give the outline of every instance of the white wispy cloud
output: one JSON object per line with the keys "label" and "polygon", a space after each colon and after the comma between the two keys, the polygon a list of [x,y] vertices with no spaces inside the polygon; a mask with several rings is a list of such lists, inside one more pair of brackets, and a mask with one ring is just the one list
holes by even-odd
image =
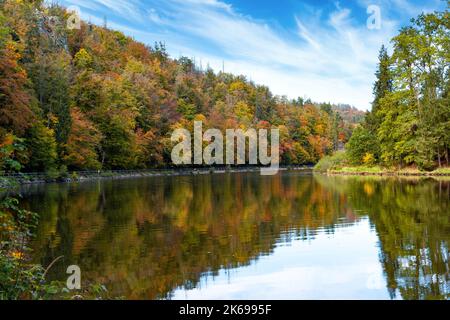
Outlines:
{"label": "white wispy cloud", "polygon": [[[292,18],[296,23],[295,37],[284,30],[280,30],[263,21],[241,14],[229,4],[218,0],[153,0],[149,1],[127,0],[67,0],[63,2],[77,5],[101,16],[99,6],[105,8],[121,18],[118,22],[110,21],[110,26],[118,28],[140,40],[151,44],[157,40],[165,41],[169,52],[176,57],[181,54],[200,59],[217,70],[222,70],[222,61],[225,61],[226,71],[244,74],[257,83],[268,85],[276,94],[292,97],[307,96],[316,101],[328,101],[336,103],[349,103],[362,109],[369,109],[372,98],[372,86],[379,48],[383,43],[388,44],[389,40],[397,31],[401,23],[394,19],[394,11],[398,15],[402,8],[406,8],[402,14],[417,13],[421,8],[409,3],[405,5],[406,0],[378,1],[383,13],[382,30],[368,30],[365,21],[356,20],[354,11],[336,3],[335,10],[326,14],[309,6],[308,14],[294,12]],[[368,2],[364,0],[359,0],[359,4],[364,12]]]}

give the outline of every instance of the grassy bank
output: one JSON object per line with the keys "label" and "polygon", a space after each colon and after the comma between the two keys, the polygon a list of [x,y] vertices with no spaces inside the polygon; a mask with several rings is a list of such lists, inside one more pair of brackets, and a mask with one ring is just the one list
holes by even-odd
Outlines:
{"label": "grassy bank", "polygon": [[441,168],[430,172],[422,171],[416,168],[404,168],[400,169],[390,168],[385,168],[378,166],[372,166],[374,167],[366,166],[346,166],[341,168],[331,169],[326,172],[329,174],[354,175],[382,175],[405,176],[450,176],[450,168]]}
{"label": "grassy bank", "polygon": [[369,175],[392,176],[450,176],[450,167],[439,168],[433,171],[424,171],[414,167],[397,168],[393,167],[389,168],[378,165],[353,165],[348,162],[345,152],[341,151],[333,155],[325,157],[315,166],[314,170],[315,172],[324,173],[332,175]]}

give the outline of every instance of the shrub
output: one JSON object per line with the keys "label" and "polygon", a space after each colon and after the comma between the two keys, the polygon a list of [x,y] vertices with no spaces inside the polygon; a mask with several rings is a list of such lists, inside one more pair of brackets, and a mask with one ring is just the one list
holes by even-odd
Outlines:
{"label": "shrub", "polygon": [[74,181],[75,181],[79,180],[79,176],[78,176],[77,172],[73,171],[71,174],[71,180]]}
{"label": "shrub", "polygon": [[377,155],[379,154],[379,144],[377,138],[370,131],[365,128],[360,126],[361,127],[356,128],[346,147],[348,159],[351,164],[356,165],[360,165],[364,163],[364,159],[367,154],[372,154],[374,158],[374,162],[376,162]]}
{"label": "shrub", "polygon": [[46,285],[44,281],[44,270],[40,265],[36,265],[29,263],[29,257],[30,249],[27,245],[37,224],[38,219],[37,214],[18,208],[18,199],[6,198],[0,205],[0,300],[33,299],[40,299],[45,298],[57,292],[57,288],[54,284]]}
{"label": "shrub", "polygon": [[363,158],[363,163],[366,165],[371,166],[375,165],[376,159],[375,161],[375,156],[371,153],[366,153],[364,157]]}
{"label": "shrub", "polygon": [[31,253],[31,249],[27,245],[33,236],[38,220],[37,214],[19,208],[19,204],[18,199],[8,198],[0,202],[0,300],[7,300],[30,299],[36,300],[51,299],[116,299],[111,297],[106,287],[100,284],[90,284],[83,289],[74,293],[65,288],[63,283],[59,282],[54,282],[48,283],[45,278],[46,272],[42,266],[38,264],[32,264],[29,257]]}
{"label": "shrub", "polygon": [[343,151],[339,151],[334,154],[334,155],[325,157],[320,160],[315,167],[314,170],[320,172],[325,172],[327,171],[346,164],[346,153]]}

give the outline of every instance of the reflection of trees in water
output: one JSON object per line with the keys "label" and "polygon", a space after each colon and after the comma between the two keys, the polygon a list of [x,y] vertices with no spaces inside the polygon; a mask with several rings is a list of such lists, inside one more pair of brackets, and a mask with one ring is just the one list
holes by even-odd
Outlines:
{"label": "reflection of trees in water", "polygon": [[[327,227],[331,233],[344,213],[353,218],[351,211],[347,206],[345,197],[337,196],[316,183],[311,177],[300,178],[296,175],[286,175],[274,177],[263,177],[252,174],[243,174],[134,180],[70,186],[62,185],[57,189],[44,189],[41,195],[30,193],[26,205],[31,208],[38,208],[42,216],[36,247],[42,263],[47,264],[57,255],[65,255],[67,263],[79,263],[83,271],[84,278],[105,283],[115,294],[125,294],[131,298],[148,298],[167,297],[171,291],[180,286],[194,287],[204,273],[215,274],[222,268],[231,268],[246,265],[262,255],[270,255],[281,236],[312,239],[319,228]],[[53,276],[61,279],[65,274],[62,266],[54,271]]]}
{"label": "reflection of trees in water", "polygon": [[335,177],[327,178],[318,176],[317,178],[321,184],[345,194],[355,210],[363,210],[364,214],[368,214],[379,235],[381,251],[380,258],[387,278],[388,288],[392,298],[399,295],[405,299],[450,299],[449,258],[450,220],[450,182],[443,180],[438,181],[431,179],[406,179],[358,177]]}
{"label": "reflection of trees in water", "polygon": [[[263,177],[253,174],[187,177],[173,177],[48,187],[39,194],[30,192],[26,204],[31,209],[38,208],[42,215],[38,238],[35,245],[41,262],[48,264],[55,256],[66,255],[65,264],[77,263],[82,267],[84,279],[105,283],[113,294],[136,298],[150,298],[167,297],[178,286],[195,287],[203,274],[215,274],[221,269],[247,265],[262,255],[270,255],[280,238],[289,236],[302,239],[313,239],[319,228],[331,232],[345,221],[352,222],[358,218],[355,212],[368,213],[380,237],[381,258],[392,294],[398,292],[405,298],[448,297],[449,186],[448,182],[421,181],[401,182],[392,179],[303,177],[293,174],[286,174],[274,177]],[[52,276],[60,279],[66,276],[62,265],[54,270]]]}

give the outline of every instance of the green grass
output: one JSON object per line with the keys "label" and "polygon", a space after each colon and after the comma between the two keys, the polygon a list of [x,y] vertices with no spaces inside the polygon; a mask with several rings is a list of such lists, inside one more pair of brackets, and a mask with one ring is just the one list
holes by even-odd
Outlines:
{"label": "green grass", "polygon": [[450,175],[450,168],[441,168],[436,170],[432,172],[421,171],[416,168],[404,168],[402,169],[386,168],[379,166],[344,166],[331,169],[326,172],[333,174],[378,174],[376,175],[387,174],[405,176],[421,176],[421,175],[425,176]]}
{"label": "green grass", "polygon": [[433,173],[442,174],[450,175],[450,168],[448,167],[446,168],[440,168],[434,171]]}
{"label": "green grass", "polygon": [[387,170],[379,166],[346,166],[341,168],[337,168],[333,170],[331,170],[332,172],[341,173],[383,173]]}
{"label": "green grass", "polygon": [[343,164],[346,160],[346,156],[344,151],[340,151],[333,154],[335,155],[330,156],[326,156],[320,160],[314,168],[315,171],[320,172],[326,172],[330,170],[334,169]]}

